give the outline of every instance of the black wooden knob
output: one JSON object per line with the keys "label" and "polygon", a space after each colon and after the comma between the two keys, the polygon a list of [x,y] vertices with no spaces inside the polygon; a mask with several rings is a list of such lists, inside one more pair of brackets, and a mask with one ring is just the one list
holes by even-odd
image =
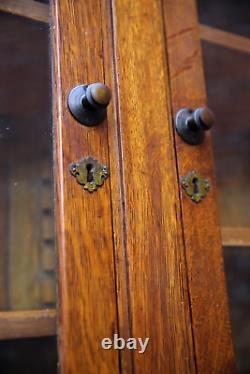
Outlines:
{"label": "black wooden knob", "polygon": [[106,109],[111,99],[111,91],[109,87],[102,83],[97,82],[89,85],[80,85],[73,88],[70,93],[68,99],[68,106],[71,113],[81,124],[88,126],[92,126],[97,125],[104,121],[106,117],[107,113]]}
{"label": "black wooden knob", "polygon": [[196,145],[201,143],[204,139],[204,131],[208,130],[213,126],[215,119],[213,112],[207,107],[203,107],[195,110],[194,111],[186,108],[182,109],[177,113],[176,118],[176,129],[178,133],[182,138],[184,140],[188,143],[192,145]]}

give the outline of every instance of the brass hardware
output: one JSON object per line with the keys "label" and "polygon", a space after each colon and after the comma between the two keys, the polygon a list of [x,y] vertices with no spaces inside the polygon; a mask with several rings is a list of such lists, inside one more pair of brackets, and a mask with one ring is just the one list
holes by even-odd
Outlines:
{"label": "brass hardware", "polygon": [[210,187],[209,180],[207,179],[203,179],[197,171],[194,170],[190,172],[185,176],[181,178],[181,185],[183,189],[184,189],[186,193],[191,199],[193,201],[196,203],[202,202],[200,201],[204,198],[205,198],[208,192]]}
{"label": "brass hardware", "polygon": [[176,129],[178,133],[185,142],[192,145],[196,145],[202,143],[204,139],[205,135],[205,131],[209,130],[213,126],[215,119],[213,112],[209,108],[205,107],[203,108],[199,108],[193,111],[190,109],[184,108],[179,111],[176,116]]}
{"label": "brass hardware", "polygon": [[109,170],[107,166],[100,164],[97,160],[90,156],[89,157],[82,159],[79,161],[70,165],[69,169],[72,175],[76,178],[78,183],[84,186],[82,187],[90,192],[96,191],[95,190],[104,183],[105,179],[107,179],[109,175]]}
{"label": "brass hardware", "polygon": [[70,93],[68,99],[68,106],[71,113],[76,120],[82,124],[86,126],[92,126],[97,125],[104,121],[106,117],[107,113],[107,107],[111,99],[111,91],[109,87],[102,83],[98,82],[99,83],[88,84],[90,85],[79,85],[73,88]]}

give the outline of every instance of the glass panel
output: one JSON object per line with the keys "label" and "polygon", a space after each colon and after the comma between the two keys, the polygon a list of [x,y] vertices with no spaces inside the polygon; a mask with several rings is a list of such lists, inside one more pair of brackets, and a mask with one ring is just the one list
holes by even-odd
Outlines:
{"label": "glass panel", "polygon": [[55,241],[54,235],[52,161],[52,130],[51,111],[48,24],[5,13],[0,13],[0,48],[1,52],[0,69],[0,221],[0,309],[38,309],[46,307],[54,307],[55,303],[54,260],[54,251]]}
{"label": "glass panel", "polygon": [[[208,0],[198,0],[198,6],[200,23],[210,27],[210,42],[203,41],[202,44],[208,100],[209,105],[216,115],[217,121],[214,127],[212,140],[214,150],[223,244],[224,244],[224,255],[234,342],[238,369],[239,374],[250,372],[250,279],[249,275],[250,257],[250,172],[249,168],[250,154],[250,72],[249,68],[250,60],[250,47],[248,54],[246,47],[244,52],[240,50],[241,45],[245,45],[248,37],[250,42],[250,2],[243,0]],[[232,34],[220,34],[220,40],[218,45],[218,34],[214,34],[214,28],[225,31]],[[236,44],[232,33],[238,37],[246,38],[241,44],[240,38]],[[234,45],[237,49],[225,47],[224,42],[227,46]],[[214,43],[211,42],[211,35],[214,35]]]}

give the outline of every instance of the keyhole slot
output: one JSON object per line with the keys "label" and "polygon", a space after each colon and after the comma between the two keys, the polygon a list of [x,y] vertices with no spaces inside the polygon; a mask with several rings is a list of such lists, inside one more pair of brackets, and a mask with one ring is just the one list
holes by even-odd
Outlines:
{"label": "keyhole slot", "polygon": [[87,173],[87,182],[91,183],[92,182],[94,181],[93,170],[93,165],[90,163],[86,165]]}
{"label": "keyhole slot", "polygon": [[194,189],[194,194],[199,194],[199,182],[198,178],[194,177],[192,181]]}

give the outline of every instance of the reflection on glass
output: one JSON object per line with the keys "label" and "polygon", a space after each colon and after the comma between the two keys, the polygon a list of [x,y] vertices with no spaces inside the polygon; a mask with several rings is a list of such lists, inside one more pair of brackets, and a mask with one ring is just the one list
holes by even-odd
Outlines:
{"label": "reflection on glass", "polygon": [[[250,258],[250,165],[250,71],[249,67],[250,61],[250,49],[249,53],[216,45],[216,39],[215,44],[204,42],[202,44],[208,100],[209,106],[216,112],[217,121],[213,130],[213,141],[221,223],[224,248],[224,255],[234,343],[239,374],[250,372],[250,304],[249,300],[250,292],[249,262]],[[242,0],[235,1],[229,0],[198,0],[199,17],[201,23],[212,28],[220,29],[239,36],[250,37],[250,2]],[[230,34],[226,35],[225,45],[230,41]]]}
{"label": "reflection on glass", "polygon": [[52,158],[52,127],[50,115],[50,86],[48,25],[28,19],[0,12],[0,48],[1,52],[0,67],[0,238],[0,309],[34,309],[54,306],[55,302],[54,279],[54,230],[53,207]]}

